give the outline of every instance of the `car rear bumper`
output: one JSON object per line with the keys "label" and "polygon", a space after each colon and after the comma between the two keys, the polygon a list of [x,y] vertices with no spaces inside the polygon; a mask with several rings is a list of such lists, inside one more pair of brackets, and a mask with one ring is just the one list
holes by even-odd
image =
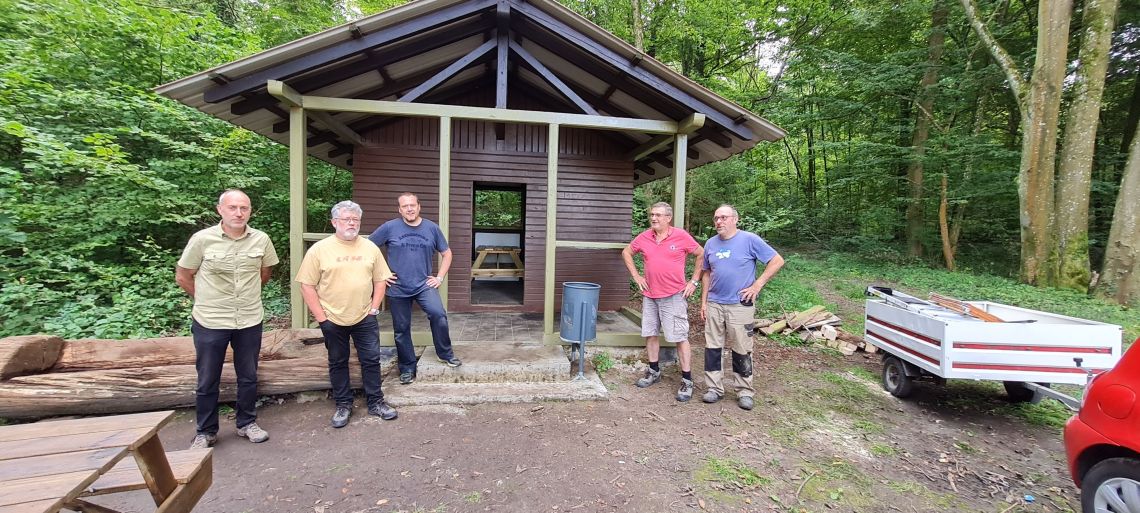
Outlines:
{"label": "car rear bumper", "polygon": [[1099,445],[1118,445],[1096,431],[1080,419],[1079,415],[1074,415],[1065,424],[1063,437],[1070,474],[1075,484],[1079,487],[1081,486],[1081,478],[1080,457],[1088,448]]}

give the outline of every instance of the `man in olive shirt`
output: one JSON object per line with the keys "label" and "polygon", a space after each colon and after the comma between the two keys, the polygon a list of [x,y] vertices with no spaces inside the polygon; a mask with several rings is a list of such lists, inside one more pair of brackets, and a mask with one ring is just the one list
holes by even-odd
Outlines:
{"label": "man in olive shirt", "polygon": [[360,363],[362,380],[368,406],[368,413],[389,421],[397,418],[397,412],[384,401],[380,364],[378,309],[385,293],[386,281],[393,276],[379,248],[365,237],[359,237],[362,209],[353,201],[342,201],[331,208],[331,222],[337,233],[315,243],[306,253],[295,280],[300,283],[303,298],[324,336],[328,353],[329,372],[336,409],[331,422],[334,428],[342,428],[349,422],[353,401],[348,368],[350,336],[355,345]]}
{"label": "man in olive shirt", "polygon": [[270,435],[256,424],[257,369],[262,337],[263,310],[261,297],[262,287],[270,278],[272,266],[279,262],[271,239],[263,232],[248,226],[251,209],[250,198],[240,190],[230,189],[221,194],[216,209],[221,218],[220,224],[195,233],[188,242],[176,267],[176,283],[193,298],[192,332],[196,355],[197,384],[196,391],[196,411],[197,433],[190,448],[206,448],[214,445],[219,427],[217,407],[221,374],[228,345],[233,347],[233,364],[237,378],[236,422],[238,435],[257,443],[267,441]]}

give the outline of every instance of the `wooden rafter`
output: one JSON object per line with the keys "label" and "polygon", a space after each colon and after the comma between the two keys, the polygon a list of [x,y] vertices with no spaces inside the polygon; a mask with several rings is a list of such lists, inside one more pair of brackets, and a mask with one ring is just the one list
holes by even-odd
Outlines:
{"label": "wooden rafter", "polygon": [[414,88],[399,98],[398,102],[412,102],[427,92],[443,83],[445,81],[469,66],[477,60],[484,56],[497,45],[497,38],[493,37],[468,53],[430,78]]}
{"label": "wooden rafter", "polygon": [[597,110],[578,95],[558,77],[529,52],[516,42],[510,41],[510,49],[514,52],[521,58],[545,80],[558,91],[578,107],[582,112],[592,115],[597,115]]}

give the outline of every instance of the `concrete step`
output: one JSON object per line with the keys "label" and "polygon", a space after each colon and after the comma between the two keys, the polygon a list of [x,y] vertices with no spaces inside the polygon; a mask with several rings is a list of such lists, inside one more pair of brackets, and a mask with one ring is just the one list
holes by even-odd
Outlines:
{"label": "concrete step", "polygon": [[520,403],[554,401],[609,400],[608,389],[592,370],[586,374],[587,379],[556,382],[473,383],[425,383],[418,381],[409,385],[389,384],[385,382],[384,391],[385,399],[394,407],[436,405],[471,405],[485,403]]}
{"label": "concrete step", "polygon": [[[566,382],[573,378],[570,363],[561,346],[500,342],[455,342],[452,351],[464,363],[459,367],[453,368],[439,361],[433,346],[424,347],[418,366],[416,384],[425,383],[529,383]],[[390,364],[391,372],[385,381],[389,378],[398,383],[398,371]]]}

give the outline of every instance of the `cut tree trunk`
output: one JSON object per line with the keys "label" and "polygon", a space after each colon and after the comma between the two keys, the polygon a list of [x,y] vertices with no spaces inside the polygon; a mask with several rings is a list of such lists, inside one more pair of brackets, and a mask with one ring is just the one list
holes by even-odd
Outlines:
{"label": "cut tree trunk", "polygon": [[[83,339],[63,342],[63,350],[51,371],[57,372],[71,372],[75,371],[140,367],[157,367],[169,365],[195,365],[195,352],[192,337],[169,337],[165,338],[134,340],[117,340]],[[290,358],[315,357],[326,354],[319,329],[301,329],[297,330],[276,330],[263,333],[260,355],[262,361]],[[227,348],[225,362],[232,362],[232,348]],[[315,345],[306,345],[307,341],[320,341]]]}
{"label": "cut tree trunk", "polygon": [[47,335],[29,335],[10,337],[0,339],[0,380],[4,380],[9,378],[42,372],[52,367],[60,356],[64,342],[61,338]]}

